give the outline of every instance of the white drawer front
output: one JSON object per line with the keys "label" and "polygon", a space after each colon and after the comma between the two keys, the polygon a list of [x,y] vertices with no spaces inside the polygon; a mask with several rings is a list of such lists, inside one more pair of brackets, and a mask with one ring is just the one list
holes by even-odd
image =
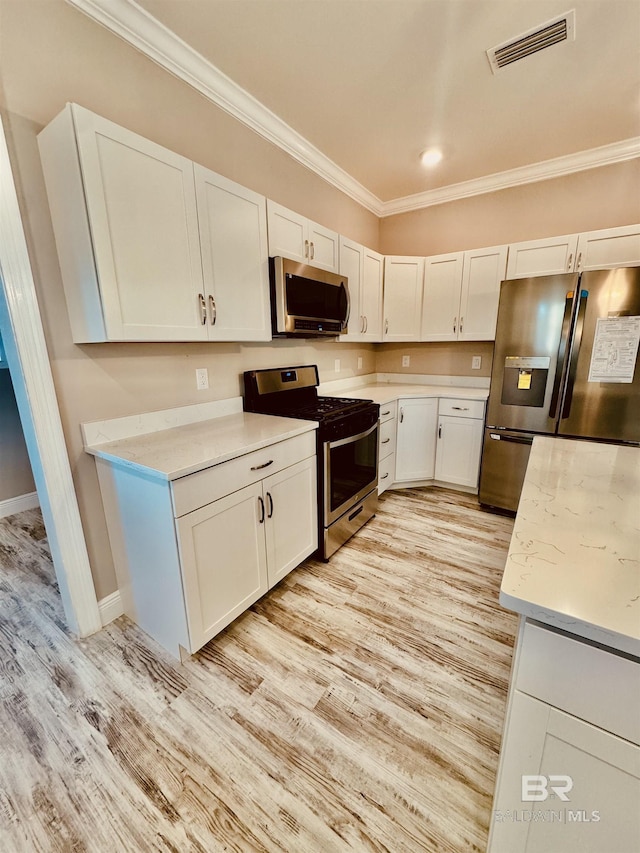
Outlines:
{"label": "white drawer front", "polygon": [[378,495],[382,494],[393,482],[395,467],[395,454],[392,454],[379,461],[378,491]]}
{"label": "white drawer front", "polygon": [[380,405],[380,414],[379,416],[381,424],[387,421],[392,419],[395,421],[397,414],[397,402],[395,399],[394,401]]}
{"label": "white drawer front", "polygon": [[303,434],[252,452],[173,481],[172,485],[174,512],[175,517],[180,517],[215,500],[261,480],[267,476],[316,454],[315,430]]}
{"label": "white drawer front", "polygon": [[380,424],[379,431],[379,459],[381,460],[395,451],[396,443],[396,419],[384,421]]}
{"label": "white drawer front", "polygon": [[617,654],[527,622],[523,633],[516,688],[572,715],[628,740],[640,745],[640,664]]}
{"label": "white drawer front", "polygon": [[454,398],[440,398],[438,414],[480,419],[484,419],[485,402],[482,400],[458,399]]}

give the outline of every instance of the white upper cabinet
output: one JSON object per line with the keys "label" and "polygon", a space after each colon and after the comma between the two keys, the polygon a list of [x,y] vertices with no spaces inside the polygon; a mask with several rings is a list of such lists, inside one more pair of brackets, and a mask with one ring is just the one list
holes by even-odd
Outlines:
{"label": "white upper cabinet", "polygon": [[459,312],[464,254],[460,252],[456,253],[429,257],[425,259],[424,286],[421,332],[421,339],[425,341],[445,341],[458,340]]}
{"label": "white upper cabinet", "polygon": [[265,198],[196,164],[195,179],[205,291],[207,306],[206,319],[209,339],[231,341],[271,339],[267,234]]}
{"label": "white upper cabinet", "polygon": [[501,282],[505,280],[508,246],[500,246],[484,249],[465,251],[464,256],[458,328],[458,340],[478,341],[485,340],[494,340]]}
{"label": "white upper cabinet", "polygon": [[507,246],[494,247],[425,258],[424,290],[422,314],[421,339],[425,341],[494,340],[501,281],[505,278]]}
{"label": "white upper cabinet", "polygon": [[384,257],[378,253],[341,236],[340,241],[340,274],[347,277],[351,304],[348,333],[340,337],[340,341],[380,341],[382,337],[382,302]]}
{"label": "white upper cabinet", "polygon": [[512,244],[509,246],[506,277],[508,279],[557,274],[574,271],[578,239],[578,234],[576,234]]}
{"label": "white upper cabinet", "polygon": [[282,256],[333,272],[339,272],[339,235],[332,231],[268,199],[267,207],[269,250],[270,257]]}
{"label": "white upper cabinet", "polygon": [[420,341],[420,325],[424,269],[424,258],[418,257],[386,256],[384,266],[384,319],[382,340],[386,342],[401,341]]}
{"label": "white upper cabinet", "polygon": [[266,215],[266,200],[166,149],[72,103],[39,134],[40,150],[74,342],[126,341],[270,340],[270,328]]}
{"label": "white upper cabinet", "polygon": [[640,265],[640,225],[634,225],[583,233],[579,235],[577,251],[576,269],[580,271],[594,269],[602,269],[623,266],[631,266]]}

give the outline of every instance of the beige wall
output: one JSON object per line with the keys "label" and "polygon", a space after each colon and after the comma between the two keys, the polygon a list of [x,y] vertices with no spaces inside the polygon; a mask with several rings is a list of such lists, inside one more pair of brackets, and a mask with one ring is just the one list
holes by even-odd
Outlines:
{"label": "beige wall", "polygon": [[640,222],[640,158],[622,163],[461,200],[383,219],[380,226],[380,251],[385,254],[430,255],[612,227]]}
{"label": "beige wall", "polygon": [[[71,336],[36,143],[36,133],[59,112],[67,101],[74,101],[362,243],[390,254],[428,254],[638,221],[640,214],[629,198],[634,166],[611,167],[576,176],[378,221],[376,217],[216,107],[62,0],[0,0],[0,95],[53,374],[97,594],[100,599],[117,589],[93,458],[83,453],[79,423],[239,395],[241,372],[246,369],[287,364],[318,363],[322,381],[375,371],[400,371],[400,355],[411,354],[410,373],[489,375],[491,344],[414,344],[409,347],[279,341],[268,344],[137,344],[73,345]],[[195,391],[195,367],[208,367],[211,387],[205,392]],[[470,359],[475,354],[483,355],[482,371],[470,371]],[[577,187],[579,204],[570,204],[564,196]],[[334,373],[334,358],[341,358],[341,373]]]}
{"label": "beige wall", "polygon": [[10,375],[8,369],[0,369],[0,502],[35,492],[35,487]]}

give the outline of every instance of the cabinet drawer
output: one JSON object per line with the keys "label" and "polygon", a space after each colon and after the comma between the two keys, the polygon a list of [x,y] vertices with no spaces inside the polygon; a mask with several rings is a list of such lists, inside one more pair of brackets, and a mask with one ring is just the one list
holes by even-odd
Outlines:
{"label": "cabinet drawer", "polygon": [[395,420],[397,415],[397,400],[392,401],[392,402],[380,405],[380,414],[379,416],[381,424],[389,420]]}
{"label": "cabinet drawer", "polygon": [[175,517],[179,517],[248,485],[255,483],[274,473],[316,454],[315,430],[303,434],[252,452],[173,481],[172,488],[174,513]]}
{"label": "cabinet drawer", "polygon": [[379,461],[378,478],[378,495],[382,494],[393,482],[395,469],[395,454],[391,454]]}
{"label": "cabinet drawer", "polygon": [[459,398],[440,398],[438,411],[440,415],[447,415],[470,418],[483,419],[484,417],[485,402],[482,400],[476,400]]}
{"label": "cabinet drawer", "polygon": [[391,453],[395,452],[396,440],[396,419],[391,420],[387,420],[381,423],[379,429],[379,459],[381,460]]}
{"label": "cabinet drawer", "polygon": [[604,649],[556,632],[527,621],[523,632],[515,687],[519,690],[603,729],[640,745],[640,663]]}

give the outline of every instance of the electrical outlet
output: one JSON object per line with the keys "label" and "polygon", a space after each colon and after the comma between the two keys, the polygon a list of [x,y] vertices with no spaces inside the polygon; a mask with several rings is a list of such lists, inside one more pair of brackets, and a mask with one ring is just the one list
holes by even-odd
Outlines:
{"label": "electrical outlet", "polygon": [[363,359],[362,357],[358,357],[357,360],[357,369],[362,369],[363,365]]}
{"label": "electrical outlet", "polygon": [[209,385],[208,376],[208,370],[205,368],[196,369],[196,386],[197,390],[204,390],[208,389]]}
{"label": "electrical outlet", "polygon": [[410,356],[408,355],[403,355],[402,358],[402,367],[406,367],[410,366]]}
{"label": "electrical outlet", "polygon": [[473,356],[472,359],[472,369],[480,369],[482,360],[481,356]]}
{"label": "electrical outlet", "polygon": [[336,373],[339,373],[340,371],[340,359],[336,358],[334,362],[334,369]]}

